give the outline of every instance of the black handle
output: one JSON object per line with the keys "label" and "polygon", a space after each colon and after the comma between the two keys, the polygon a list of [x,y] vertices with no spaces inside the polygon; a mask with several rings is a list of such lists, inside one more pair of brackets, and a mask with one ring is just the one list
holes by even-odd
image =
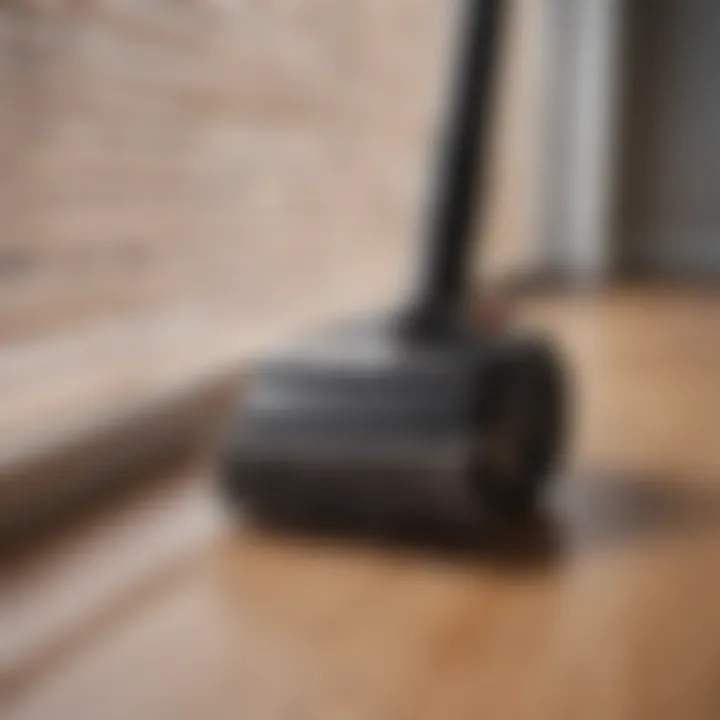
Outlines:
{"label": "black handle", "polygon": [[488,163],[487,140],[493,95],[492,89],[500,31],[502,0],[459,0],[462,4],[457,15],[457,57],[448,82],[449,92],[435,163],[432,192],[428,209],[419,284],[412,305],[411,316],[412,326],[421,332],[430,332],[441,326],[454,323],[459,317],[466,297],[473,231],[479,211],[478,202],[481,197],[481,186]]}

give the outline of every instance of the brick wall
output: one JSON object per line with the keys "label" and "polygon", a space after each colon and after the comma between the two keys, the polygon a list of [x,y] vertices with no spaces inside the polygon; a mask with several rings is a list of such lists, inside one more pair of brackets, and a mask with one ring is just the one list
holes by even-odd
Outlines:
{"label": "brick wall", "polygon": [[212,299],[231,304],[241,316],[256,320],[270,313],[280,294],[294,303],[313,305],[322,297],[342,301],[361,293],[364,302],[387,293],[397,277],[411,235],[433,88],[444,20],[441,3],[424,0],[340,2],[333,0],[156,1],[146,0],[30,0],[3,4],[0,10],[0,215],[0,331],[4,338],[24,337],[169,305]]}

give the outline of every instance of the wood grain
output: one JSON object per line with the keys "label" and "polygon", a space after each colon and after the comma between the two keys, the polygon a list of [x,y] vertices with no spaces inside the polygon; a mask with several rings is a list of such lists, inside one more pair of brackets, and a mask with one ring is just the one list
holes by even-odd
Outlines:
{"label": "wood grain", "polygon": [[[720,592],[717,569],[720,553],[720,379],[720,298],[708,294],[643,293],[535,302],[520,313],[530,323],[553,327],[575,366],[579,385],[576,450],[544,516],[524,541],[535,547],[545,537],[544,552],[509,557],[491,547],[461,554],[444,548],[384,547],[287,537],[211,520],[212,533],[192,531],[213,505],[209,495],[194,491],[161,517],[141,512],[144,506],[172,508],[176,500],[152,494],[117,509],[113,522],[99,517],[55,540],[51,573],[46,549],[7,570],[4,590],[31,603],[31,611],[2,614],[1,639],[45,623],[45,631],[4,655],[5,691],[0,713],[7,720],[110,718],[499,718],[631,720],[713,720],[720,715]],[[74,568],[75,601],[84,612],[46,622],[62,583],[63,565]],[[88,602],[94,579],[115,563],[124,580]],[[157,552],[158,538],[182,537],[180,553]],[[193,475],[202,487],[204,470]],[[72,546],[82,534],[83,550]]]}

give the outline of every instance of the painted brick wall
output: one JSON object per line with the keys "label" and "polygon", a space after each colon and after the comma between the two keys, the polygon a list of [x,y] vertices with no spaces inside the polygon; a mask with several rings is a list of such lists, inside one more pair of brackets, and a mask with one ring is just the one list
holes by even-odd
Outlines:
{"label": "painted brick wall", "polygon": [[0,331],[5,339],[70,329],[93,321],[197,301],[231,303],[241,317],[258,321],[289,297],[297,306],[367,302],[386,295],[396,280],[413,227],[445,16],[442,3],[425,0],[230,0],[222,1],[80,0],[4,2],[0,10],[0,216]]}

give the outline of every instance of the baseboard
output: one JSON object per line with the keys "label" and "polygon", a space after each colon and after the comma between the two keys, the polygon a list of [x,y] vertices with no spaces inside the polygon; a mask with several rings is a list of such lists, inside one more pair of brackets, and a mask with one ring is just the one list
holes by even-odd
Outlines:
{"label": "baseboard", "polygon": [[116,491],[157,472],[161,466],[178,457],[184,457],[213,443],[239,390],[238,377],[216,377],[167,395],[154,398],[135,410],[96,425],[93,429],[35,455],[17,459],[10,465],[0,468],[0,548],[16,544],[29,536]]}

